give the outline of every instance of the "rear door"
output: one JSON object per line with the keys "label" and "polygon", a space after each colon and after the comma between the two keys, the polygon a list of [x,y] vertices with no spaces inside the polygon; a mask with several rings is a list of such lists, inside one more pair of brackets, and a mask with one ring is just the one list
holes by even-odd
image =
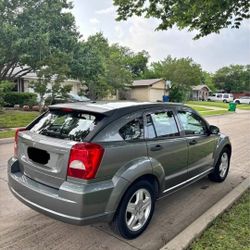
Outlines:
{"label": "rear door", "polygon": [[160,164],[163,168],[165,172],[165,188],[167,189],[180,183],[187,179],[187,162],[188,158],[187,151],[188,150],[187,145],[186,139],[180,136],[180,132],[178,127],[176,121],[173,110],[169,109],[165,109],[163,110],[157,110],[150,112],[145,113],[145,125],[146,123],[145,133],[147,145],[148,154],[153,164]]}
{"label": "rear door", "polygon": [[187,110],[178,110],[177,112],[180,123],[183,131],[188,143],[188,177],[191,178],[200,174],[204,173],[212,168],[214,160],[214,154],[216,142],[218,140],[218,136],[214,135],[209,135],[207,123],[197,114],[191,110]]}

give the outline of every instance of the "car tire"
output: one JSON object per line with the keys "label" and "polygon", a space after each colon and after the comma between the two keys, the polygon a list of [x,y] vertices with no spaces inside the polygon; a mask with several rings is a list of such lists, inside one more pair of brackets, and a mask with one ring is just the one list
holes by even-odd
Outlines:
{"label": "car tire", "polygon": [[118,234],[127,239],[133,239],[139,236],[147,227],[152,217],[154,210],[156,197],[156,193],[152,184],[146,180],[140,180],[129,187],[122,199],[116,213],[110,226],[114,232]]}
{"label": "car tire", "polygon": [[240,104],[240,101],[236,100],[238,101],[235,101],[236,104]]}
{"label": "car tire", "polygon": [[227,99],[226,101],[224,98],[223,103],[227,103]]}
{"label": "car tire", "polygon": [[208,176],[211,181],[218,182],[223,182],[226,178],[227,177],[230,165],[230,152],[228,148],[224,148],[220,154],[219,158],[214,168],[213,172],[208,175]]}

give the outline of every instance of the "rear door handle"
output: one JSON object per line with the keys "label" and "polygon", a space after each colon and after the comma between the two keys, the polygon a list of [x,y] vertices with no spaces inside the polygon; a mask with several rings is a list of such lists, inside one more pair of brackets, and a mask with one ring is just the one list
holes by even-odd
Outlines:
{"label": "rear door handle", "polygon": [[151,151],[158,151],[164,148],[160,145],[156,145],[150,148]]}
{"label": "rear door handle", "polygon": [[194,139],[190,141],[189,140],[189,145],[194,145],[198,143],[198,141]]}

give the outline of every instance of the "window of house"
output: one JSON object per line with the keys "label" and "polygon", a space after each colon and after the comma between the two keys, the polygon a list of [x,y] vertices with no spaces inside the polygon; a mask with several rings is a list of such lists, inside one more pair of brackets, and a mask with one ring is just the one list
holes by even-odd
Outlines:
{"label": "window of house", "polygon": [[166,137],[170,137],[179,136],[179,133],[175,119],[172,111],[160,111],[162,112],[158,112],[151,114],[147,115],[147,122],[146,126],[147,126],[148,137],[152,139],[153,138]]}
{"label": "window of house", "polygon": [[181,122],[184,129],[185,134],[188,135],[205,135],[207,132],[207,128],[205,123],[200,117],[193,113],[188,111],[178,111],[178,116]]}
{"label": "window of house", "polygon": [[132,121],[131,121],[124,126],[119,130],[119,133],[124,140],[127,141],[132,141],[142,139],[144,138],[143,123],[143,118],[141,117],[139,118],[137,118]]}

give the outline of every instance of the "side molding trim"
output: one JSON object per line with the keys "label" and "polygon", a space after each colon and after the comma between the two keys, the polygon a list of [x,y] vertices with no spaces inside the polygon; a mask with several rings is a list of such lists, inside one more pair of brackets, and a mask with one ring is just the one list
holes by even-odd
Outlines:
{"label": "side molding trim", "polygon": [[165,193],[174,189],[178,188],[178,187],[190,182],[193,180],[198,178],[205,174],[210,172],[213,168],[211,168],[207,170],[187,180],[178,184],[167,189],[162,192]]}

